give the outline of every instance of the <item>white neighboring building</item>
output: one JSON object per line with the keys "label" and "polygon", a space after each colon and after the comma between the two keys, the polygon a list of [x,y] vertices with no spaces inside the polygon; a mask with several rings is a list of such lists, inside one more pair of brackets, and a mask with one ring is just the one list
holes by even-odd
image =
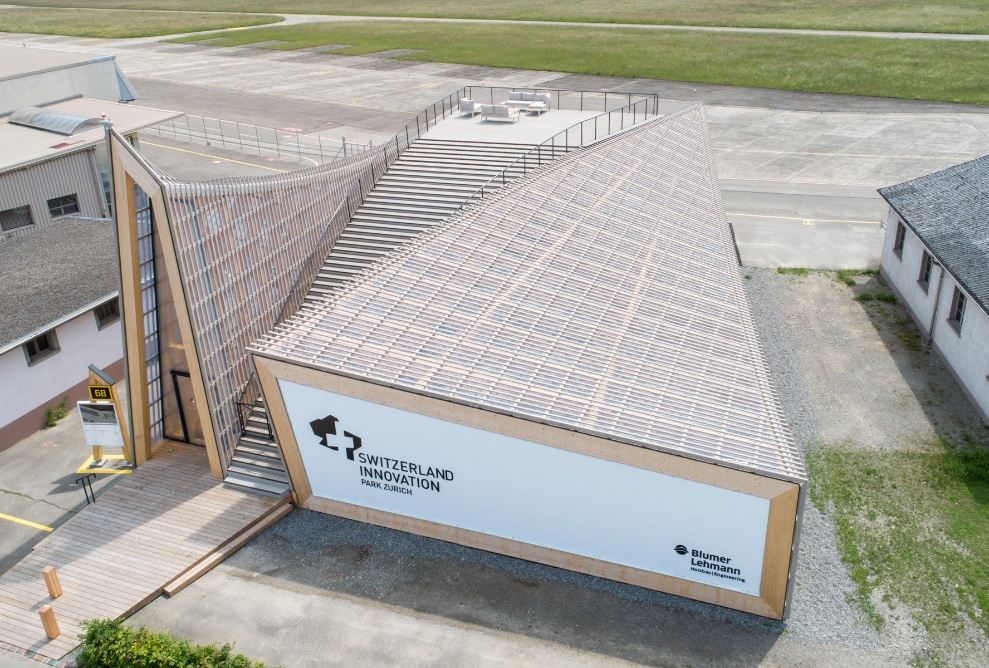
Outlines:
{"label": "white neighboring building", "polygon": [[0,115],[9,113],[19,108],[44,105],[57,101],[80,96],[115,102],[129,102],[140,98],[119,68],[113,55],[99,55],[70,51],[8,45],[0,45]]}
{"label": "white neighboring building", "polygon": [[42,427],[46,407],[57,405],[66,396],[71,409],[75,401],[86,398],[89,363],[105,369],[115,378],[122,378],[123,372],[117,289],[117,270],[112,223],[65,220],[19,238],[0,243],[0,315],[0,428],[0,452]]}
{"label": "white neighboring building", "polygon": [[984,419],[989,421],[989,155],[927,176],[878,190],[890,206],[881,264],[881,275],[905,304],[922,333],[944,360]]}

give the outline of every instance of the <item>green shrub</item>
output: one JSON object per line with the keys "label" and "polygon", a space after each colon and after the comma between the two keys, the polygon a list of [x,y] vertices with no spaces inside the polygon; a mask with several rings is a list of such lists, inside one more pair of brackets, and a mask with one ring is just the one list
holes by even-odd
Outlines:
{"label": "green shrub", "polygon": [[810,270],[806,268],[794,267],[779,267],[776,271],[780,274],[784,274],[801,275],[801,276],[808,275]]}
{"label": "green shrub", "polygon": [[66,396],[57,406],[51,407],[47,407],[45,411],[45,415],[43,427],[45,429],[54,427],[58,422],[66,416],[67,412],[67,403],[68,399]]}
{"label": "green shrub", "polygon": [[100,619],[84,622],[85,633],[81,634],[82,648],[78,658],[79,665],[83,668],[266,668],[263,663],[253,662],[243,655],[233,653],[232,645],[191,645],[187,640],[178,640],[170,634],[152,631],[143,626],[136,630],[125,627],[119,621]]}
{"label": "green shrub", "polygon": [[896,298],[894,294],[889,292],[881,292],[877,293],[863,292],[853,298],[857,301],[865,302],[874,300],[889,303],[896,303]]}
{"label": "green shrub", "polygon": [[853,277],[859,274],[859,271],[855,270],[838,270],[835,274],[838,281],[850,287],[854,286],[856,283]]}

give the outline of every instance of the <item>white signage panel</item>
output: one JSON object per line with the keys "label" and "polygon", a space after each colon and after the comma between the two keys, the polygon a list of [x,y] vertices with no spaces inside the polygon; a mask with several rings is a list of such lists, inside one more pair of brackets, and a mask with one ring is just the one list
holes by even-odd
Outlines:
{"label": "white signage panel", "polygon": [[84,436],[88,446],[124,447],[123,439],[115,407],[113,403],[79,401],[78,405]]}
{"label": "white signage panel", "polygon": [[315,496],[439,523],[755,595],[759,594],[769,514],[769,500],[405,411],[279,379],[290,422]]}

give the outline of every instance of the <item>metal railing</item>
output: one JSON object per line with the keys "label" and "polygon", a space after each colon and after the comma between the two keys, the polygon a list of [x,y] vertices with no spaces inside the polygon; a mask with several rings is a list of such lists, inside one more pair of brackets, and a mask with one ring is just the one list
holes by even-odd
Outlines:
{"label": "metal railing", "polygon": [[515,177],[524,175],[555,159],[558,155],[590,144],[631,127],[658,114],[658,96],[652,96],[577,123],[561,131],[549,139],[535,146],[491,178],[470,195],[453,213],[458,212],[478,199],[482,199],[491,191],[491,184],[500,182],[499,187],[505,186],[511,172]]}
{"label": "metal railing", "polygon": [[95,503],[96,499],[95,491],[93,490],[92,483],[96,476],[95,474],[88,474],[75,480],[75,484],[82,487],[85,495],[87,505]]}
{"label": "metal railing", "polygon": [[363,143],[349,142],[344,139],[331,139],[312,134],[305,134],[294,128],[279,129],[227,120],[188,114],[147,128],[141,131],[150,135],[207,146],[217,146],[247,154],[315,164],[325,164],[374,147],[372,142]]}
{"label": "metal railing", "polygon": [[[267,417],[266,413],[259,409],[256,403],[257,398],[260,397],[260,388],[256,375],[252,375],[248,382],[246,387],[240,392],[240,400],[236,401],[237,413],[242,435],[246,432],[249,421],[252,416],[263,422],[269,440],[273,440],[274,436],[270,422]],[[254,402],[247,402],[242,400],[249,396],[254,396]]]}

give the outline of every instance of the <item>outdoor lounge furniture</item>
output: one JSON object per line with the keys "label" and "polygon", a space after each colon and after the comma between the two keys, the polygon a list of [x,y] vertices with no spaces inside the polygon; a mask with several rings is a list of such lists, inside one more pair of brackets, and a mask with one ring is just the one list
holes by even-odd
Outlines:
{"label": "outdoor lounge furniture", "polygon": [[550,93],[535,93],[520,91],[511,91],[509,94],[509,99],[503,103],[509,107],[518,108],[527,112],[535,112],[539,114],[549,110],[551,95]]}
{"label": "outdoor lounge furniture", "polygon": [[517,110],[504,105],[482,105],[481,110],[482,120],[505,120],[513,122],[518,122],[519,118],[519,113]]}
{"label": "outdoor lounge furniture", "polygon": [[481,112],[481,104],[469,99],[465,98],[459,100],[459,110],[462,115],[468,115],[473,116]]}

